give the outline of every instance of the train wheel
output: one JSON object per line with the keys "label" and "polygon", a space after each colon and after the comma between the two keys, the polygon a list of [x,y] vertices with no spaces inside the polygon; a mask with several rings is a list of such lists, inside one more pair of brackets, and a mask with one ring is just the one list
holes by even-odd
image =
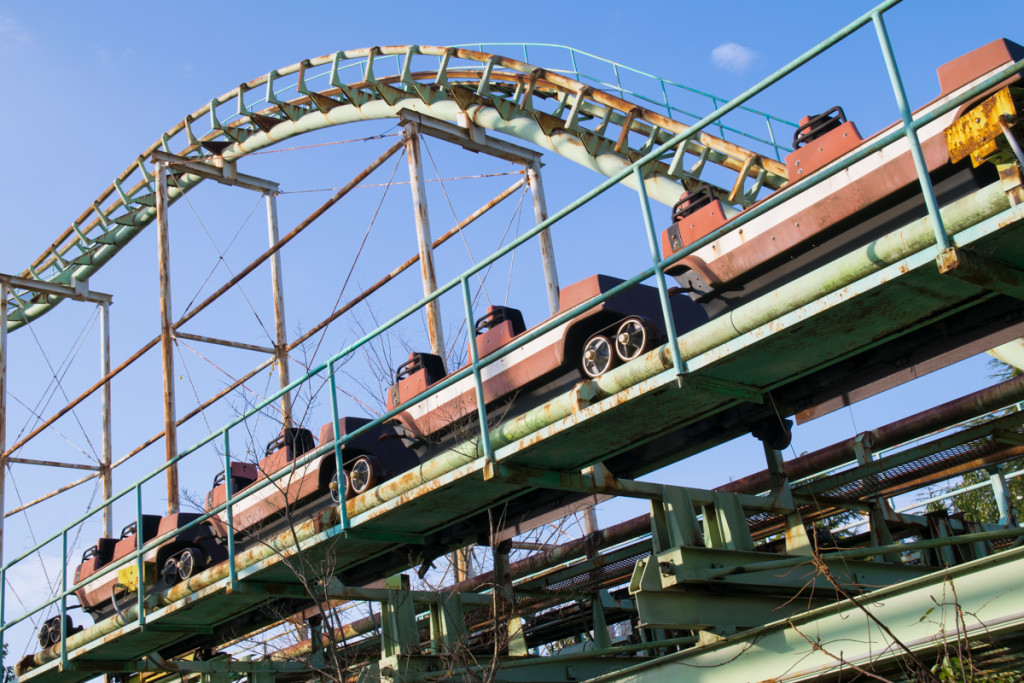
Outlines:
{"label": "train wheel", "polygon": [[338,478],[332,474],[328,488],[332,502],[336,504],[340,503],[343,498],[346,500],[352,496],[348,472],[343,470],[341,481],[341,489],[344,493],[339,493],[339,485]]}
{"label": "train wheel", "polygon": [[627,319],[620,324],[615,336],[615,351],[618,358],[625,362],[635,359],[647,350],[650,336],[646,325],[641,319],[633,317]]}
{"label": "train wheel", "polygon": [[[37,637],[41,649],[44,649],[50,646],[51,642],[51,635],[50,620],[46,620],[42,624],[39,629]],[[59,633],[58,635],[58,641],[59,639]]]}
{"label": "train wheel", "polygon": [[[38,639],[41,648],[46,648],[61,642],[61,620],[60,616],[55,616],[45,621],[44,621],[38,632]],[[65,619],[65,629],[68,636],[72,635],[81,629],[75,629],[73,622],[68,615]]]}
{"label": "train wheel", "polygon": [[205,559],[202,551],[198,548],[194,547],[184,549],[179,555],[178,566],[178,577],[183,581],[188,579],[204,569],[205,567]]}
{"label": "train wheel", "polygon": [[592,378],[596,378],[613,367],[615,360],[612,344],[608,337],[598,334],[589,338],[583,347],[582,360],[582,367],[586,375]]}
{"label": "train wheel", "polygon": [[198,548],[193,546],[185,549],[173,555],[166,560],[161,572],[165,582],[168,586],[187,580],[206,567],[203,552]]}
{"label": "train wheel", "polygon": [[[59,617],[53,617],[49,623],[49,631],[50,645],[55,645],[61,642],[61,626]],[[69,628],[68,629],[70,632],[70,624],[68,624]]]}
{"label": "train wheel", "polygon": [[171,586],[178,582],[177,562],[174,556],[167,558],[161,570],[161,577],[166,585]]}
{"label": "train wheel", "polygon": [[354,495],[359,495],[372,488],[378,483],[378,467],[371,456],[361,456],[353,462],[349,472],[348,480],[352,491]]}

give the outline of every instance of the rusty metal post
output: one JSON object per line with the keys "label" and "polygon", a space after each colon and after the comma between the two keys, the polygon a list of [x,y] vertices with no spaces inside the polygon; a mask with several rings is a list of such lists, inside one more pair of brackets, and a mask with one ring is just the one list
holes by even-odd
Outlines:
{"label": "rusty metal post", "polygon": [[[111,384],[109,380],[103,384],[101,392],[101,419],[102,423],[101,446],[101,468],[100,473],[102,485],[102,497],[104,501],[109,500],[112,495],[112,430],[111,407]],[[101,377],[106,377],[111,371],[110,353],[110,330],[109,303],[102,302],[100,308]],[[108,537],[113,537],[112,507],[108,506],[103,509],[103,536]]]}
{"label": "rusty metal post", "polygon": [[[279,377],[280,387],[284,388],[290,384],[289,357],[287,350],[287,340],[282,279],[281,253],[279,249],[273,255],[270,261],[274,309],[276,338],[274,345]],[[272,249],[279,240],[276,192],[265,192],[270,246]],[[281,398],[282,426],[287,428],[292,426],[292,409],[290,393],[285,393]]]}
{"label": "rusty metal post", "polygon": [[[8,286],[0,281],[0,454],[6,452],[6,424],[7,420],[6,409],[7,359],[8,290]],[[4,519],[6,510],[4,494],[7,464],[7,458],[0,455],[0,566],[3,564],[3,533]]]}
{"label": "rusty metal post", "polygon": [[[177,454],[174,380],[173,339],[169,262],[168,192],[167,175],[167,162],[158,161],[156,165],[157,190],[156,195],[156,207],[158,234],[158,257],[161,327],[161,338],[166,460],[172,460]],[[166,471],[167,495],[167,506],[168,514],[176,514],[179,510],[179,498],[177,466],[172,464]]]}
{"label": "rusty metal post", "polygon": [[[411,122],[403,122],[405,129],[405,141],[408,158],[410,181],[417,232],[417,236],[424,295],[428,295],[436,291],[436,278],[433,257],[433,252],[420,152],[418,124]],[[432,352],[445,360],[446,354],[441,321],[440,300],[434,300],[426,305],[428,332]]]}
{"label": "rusty metal post", "polygon": [[[559,308],[559,288],[553,244],[550,234],[550,229],[544,229],[538,236],[540,244],[543,269],[549,309],[552,315],[556,314]],[[540,176],[540,162],[533,162],[527,168],[527,175],[533,201],[535,217],[538,224],[546,220],[548,216],[543,188]]]}

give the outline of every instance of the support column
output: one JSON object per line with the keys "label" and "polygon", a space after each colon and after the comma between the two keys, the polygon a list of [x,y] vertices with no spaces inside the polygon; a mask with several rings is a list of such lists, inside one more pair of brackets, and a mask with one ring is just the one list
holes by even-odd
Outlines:
{"label": "support column", "polygon": [[[7,421],[6,406],[7,360],[8,349],[7,344],[8,302],[9,287],[4,283],[0,283],[0,454],[6,452],[6,425]],[[0,566],[3,564],[3,538],[4,516],[6,511],[5,498],[5,485],[7,465],[7,457],[0,455]]]}
{"label": "support column", "polygon": [[[177,456],[173,346],[169,265],[168,191],[166,162],[156,162],[157,191],[156,196],[156,206],[158,234],[158,256],[161,326],[161,339],[165,434],[165,457],[168,461]],[[179,496],[177,466],[172,464],[166,471],[167,495],[167,514],[176,514],[179,510]]]}
{"label": "support column", "polygon": [[[279,250],[273,254],[270,261],[273,296],[276,338],[274,347],[278,368],[280,387],[284,388],[290,384],[289,359],[287,351],[287,339],[282,280],[281,251]],[[277,193],[268,191],[264,195],[266,199],[269,237],[271,248],[279,242],[279,233],[277,213]],[[290,393],[285,393],[281,398],[282,426],[287,428],[292,426],[292,409]]]}
{"label": "support column", "polygon": [[[405,129],[405,140],[408,158],[410,181],[417,232],[417,236],[424,295],[432,294],[437,288],[434,266],[432,243],[420,151],[418,126],[412,122],[403,122]],[[441,322],[440,301],[434,300],[426,305],[428,332],[432,353],[444,359],[446,354]]]}
{"label": "support column", "polygon": [[474,576],[472,561],[472,552],[473,546],[469,546],[457,550],[453,553],[454,561],[454,575],[455,583],[458,583]]}
{"label": "support column", "polygon": [[585,535],[589,535],[597,531],[598,527],[595,504],[590,504],[582,512],[583,530]]}
{"label": "support column", "polygon": [[[112,495],[112,430],[111,407],[111,387],[109,379],[101,389],[101,420],[102,424],[101,445],[101,469],[102,497],[104,501],[109,500]],[[111,371],[110,357],[110,328],[109,303],[103,302],[100,306],[101,377],[106,377]],[[113,536],[112,508],[108,505],[103,512],[103,535],[108,538]]]}
{"label": "support column", "polygon": [[800,512],[792,498],[789,482],[785,471],[783,455],[781,451],[772,447],[767,442],[763,442],[763,446],[768,468],[773,498],[779,506],[789,509],[785,514],[785,545],[787,553],[797,555],[813,555],[816,547],[812,540],[809,536]]}
{"label": "support column", "polygon": [[[545,229],[538,235],[541,251],[542,263],[548,302],[551,315],[556,314],[559,308],[559,287],[553,245],[549,229]],[[533,162],[527,168],[527,175],[533,201],[535,217],[537,225],[548,218],[545,198],[540,176],[540,162]]]}
{"label": "support column", "polygon": [[990,477],[990,482],[998,512],[1000,517],[997,523],[1000,525],[1010,527],[1016,526],[1016,522],[1012,499],[1001,466],[997,465],[988,470]]}

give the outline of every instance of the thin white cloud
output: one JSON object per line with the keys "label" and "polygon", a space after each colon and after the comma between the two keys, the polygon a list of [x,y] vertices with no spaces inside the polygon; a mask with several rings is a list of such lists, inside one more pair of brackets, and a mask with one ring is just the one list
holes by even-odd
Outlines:
{"label": "thin white cloud", "polygon": [[716,67],[736,73],[741,73],[747,69],[757,57],[757,53],[751,49],[735,43],[725,43],[713,49],[711,53],[711,61]]}
{"label": "thin white cloud", "polygon": [[7,15],[0,14],[0,50],[4,53],[10,53],[15,51],[19,48],[31,44],[32,38],[31,33],[15,19]]}
{"label": "thin white cloud", "polygon": [[96,56],[100,63],[105,67],[109,69],[116,69],[122,63],[132,61],[136,55],[135,51],[131,48],[122,49],[119,53],[104,47],[94,47]]}

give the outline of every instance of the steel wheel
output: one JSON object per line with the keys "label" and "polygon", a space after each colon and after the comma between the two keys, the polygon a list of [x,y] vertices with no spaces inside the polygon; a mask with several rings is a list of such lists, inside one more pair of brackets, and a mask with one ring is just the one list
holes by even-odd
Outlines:
{"label": "steel wheel", "polygon": [[[61,625],[59,617],[55,617],[49,621],[49,631],[50,645],[55,645],[61,642]],[[68,630],[70,634],[70,623]]]}
{"label": "steel wheel", "polygon": [[354,495],[362,494],[377,484],[376,474],[373,462],[366,456],[360,456],[353,463],[349,471],[348,479],[350,488]]}
{"label": "steel wheel", "polygon": [[50,646],[51,642],[51,634],[50,621],[46,620],[40,627],[38,633],[38,641],[41,649],[44,649]]}
{"label": "steel wheel", "polygon": [[177,572],[179,577],[183,582],[202,569],[203,562],[201,552],[196,548],[186,548],[179,556],[177,567]]}
{"label": "steel wheel", "polygon": [[178,572],[177,561],[175,557],[171,555],[165,562],[161,570],[161,575],[165,583],[169,586],[176,584],[178,581]]}
{"label": "steel wheel", "polygon": [[[41,647],[44,648],[58,644],[61,640],[61,616],[54,616],[44,622],[39,631],[38,638]],[[65,617],[65,625],[67,636],[73,635],[75,632],[73,623],[70,617]]]}
{"label": "steel wheel", "polygon": [[195,547],[189,547],[173,555],[166,560],[161,571],[164,582],[168,585],[173,585],[181,581],[186,581],[205,567],[205,563],[202,551]]}
{"label": "steel wheel", "polygon": [[611,341],[605,335],[593,335],[584,346],[582,356],[582,366],[586,375],[592,378],[596,378],[611,368],[615,359]]}
{"label": "steel wheel", "polygon": [[347,472],[343,470],[340,484],[337,476],[332,475],[328,484],[328,488],[332,502],[338,504],[343,499],[350,497],[350,486]]}
{"label": "steel wheel", "polygon": [[647,348],[649,336],[647,327],[640,318],[628,318],[619,325],[615,338],[615,353],[623,361],[630,361],[640,356]]}

